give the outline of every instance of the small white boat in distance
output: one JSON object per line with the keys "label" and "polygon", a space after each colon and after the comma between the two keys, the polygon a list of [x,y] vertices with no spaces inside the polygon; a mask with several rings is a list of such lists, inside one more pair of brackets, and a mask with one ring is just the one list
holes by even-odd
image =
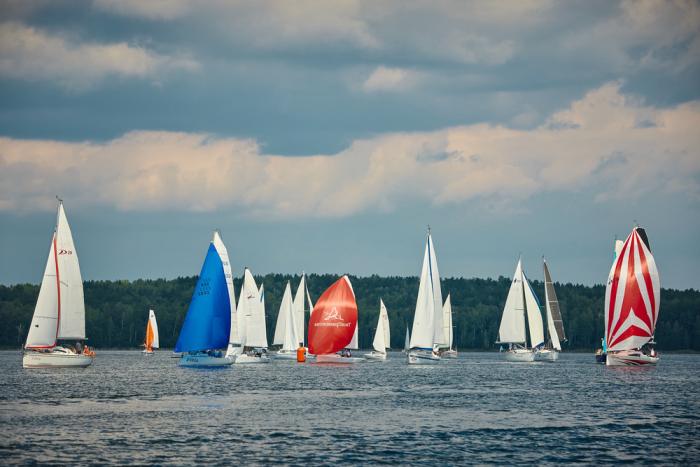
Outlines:
{"label": "small white boat in distance", "polygon": [[440,362],[439,347],[445,343],[443,330],[442,297],[439,273],[433,243],[429,227],[428,229],[424,257],[410,341],[410,349],[407,356],[407,364],[436,364]]}
{"label": "small white boat in distance", "polygon": [[561,350],[561,342],[566,341],[561,314],[558,301],[549,270],[546,261],[543,257],[543,262],[545,293],[545,301],[547,321],[547,325],[548,341],[543,348],[539,349],[534,356],[536,361],[554,362],[558,360],[559,353]]}
{"label": "small white boat in distance", "polygon": [[182,367],[216,367],[227,366],[233,364],[233,358],[225,356],[221,349],[226,349],[229,343],[231,312],[231,302],[224,263],[221,252],[225,248],[218,232],[214,232],[214,237],[210,244],[174,351],[183,354],[178,363]]}
{"label": "small white boat in distance", "polygon": [[[51,242],[47,262],[23,353],[23,368],[34,368],[86,367],[93,363],[94,353],[80,343],[85,340],[85,310],[82,279],[76,250],[61,199],[59,201],[56,226]],[[59,345],[58,341],[74,341],[75,345]]]}
{"label": "small white boat in distance", "polygon": [[145,340],[143,353],[146,355],[153,355],[153,350],[159,348],[159,339],[158,328],[154,310],[149,310],[149,318],[148,318],[145,336]]}
{"label": "small white boat in distance", "polygon": [[[504,352],[505,360],[515,362],[532,362],[535,358],[535,349],[544,344],[543,324],[538,301],[522,269],[521,259],[519,259],[504,307],[499,330],[499,338],[496,344],[508,344],[509,348]],[[526,313],[532,346],[527,347],[526,326]]]}
{"label": "small white boat in distance", "polygon": [[449,293],[442,308],[443,315],[444,333],[447,340],[447,347],[440,350],[440,356],[443,358],[457,358],[458,354],[457,350],[453,348],[453,332],[454,328],[452,318],[451,296]]}
{"label": "small white boat in distance", "polygon": [[382,299],[380,297],[380,310],[377,327],[375,332],[375,336],[373,342],[373,352],[364,355],[365,358],[372,361],[385,361],[387,357],[386,349],[390,348],[390,335],[388,315],[385,305]]}
{"label": "small white boat in distance", "polygon": [[264,301],[264,288],[262,283],[259,290],[250,269],[245,268],[243,282],[238,304],[237,315],[239,322],[239,335],[243,352],[236,356],[235,364],[255,364],[268,363],[266,329]]}
{"label": "small white boat in distance", "polygon": [[294,317],[294,311],[292,305],[291,283],[288,280],[283,296],[278,315],[273,345],[281,345],[282,347],[272,357],[276,360],[297,361],[297,351],[301,342],[296,333],[297,329]]}
{"label": "small white boat in distance", "polygon": [[660,280],[655,260],[651,252],[646,232],[641,228],[635,227],[625,241],[610,270],[606,289],[604,317],[605,321],[607,352],[606,366],[640,366],[657,365],[659,358],[653,346],[654,334],[660,306]]}

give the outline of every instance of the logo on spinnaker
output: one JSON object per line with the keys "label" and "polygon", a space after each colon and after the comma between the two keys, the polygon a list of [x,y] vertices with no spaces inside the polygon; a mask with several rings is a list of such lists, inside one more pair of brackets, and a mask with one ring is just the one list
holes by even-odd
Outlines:
{"label": "logo on spinnaker", "polygon": [[338,320],[342,320],[340,313],[336,307],[331,308],[333,309],[327,310],[325,311],[323,315],[322,320],[326,321],[334,319]]}

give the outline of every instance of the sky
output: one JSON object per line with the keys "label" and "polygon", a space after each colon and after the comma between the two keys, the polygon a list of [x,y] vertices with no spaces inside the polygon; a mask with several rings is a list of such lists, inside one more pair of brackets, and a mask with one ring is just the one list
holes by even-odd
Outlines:
{"label": "sky", "polygon": [[214,229],[220,229],[238,277],[246,265],[255,272],[419,275],[428,224],[431,228],[442,277],[511,277],[520,254],[529,278],[542,280],[541,257],[545,255],[555,281],[588,284],[605,283],[612,260],[614,238],[625,238],[636,223],[646,228],[664,287],[700,289],[700,3],[693,1],[342,1],[264,1],[114,0],[70,1],[0,1],[0,283],[41,282],[59,196],[64,200],[85,280],[175,277],[198,274]]}

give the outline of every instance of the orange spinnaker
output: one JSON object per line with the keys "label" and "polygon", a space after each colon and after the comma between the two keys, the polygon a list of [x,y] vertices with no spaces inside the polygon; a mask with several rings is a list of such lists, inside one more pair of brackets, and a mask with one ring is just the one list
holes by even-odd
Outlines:
{"label": "orange spinnaker", "polygon": [[147,324],[146,335],[145,346],[147,350],[152,350],[152,348],[154,337],[154,332],[151,323],[150,318]]}
{"label": "orange spinnaker", "polygon": [[326,290],[321,296],[314,307],[309,323],[308,335],[309,353],[318,355],[334,353],[344,348],[351,342],[357,323],[358,312],[354,294],[348,276],[343,276]]}

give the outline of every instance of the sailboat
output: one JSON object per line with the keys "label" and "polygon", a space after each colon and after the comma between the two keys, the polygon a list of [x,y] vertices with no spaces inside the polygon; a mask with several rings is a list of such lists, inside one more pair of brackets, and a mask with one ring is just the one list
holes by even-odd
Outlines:
{"label": "sailboat", "polygon": [[178,365],[186,367],[217,367],[231,365],[235,357],[224,355],[221,349],[227,348],[230,340],[231,309],[233,298],[228,284],[227,271],[230,275],[230,267],[228,263],[228,256],[223,257],[221,248],[223,243],[218,232],[215,231],[207,252],[190,304],[175,347],[175,352],[182,353]]}
{"label": "sailboat", "polygon": [[143,353],[146,355],[153,355],[153,349],[159,348],[159,336],[157,323],[155,314],[153,310],[149,310],[149,316],[146,327],[144,347]]}
{"label": "sailboat", "polygon": [[457,358],[458,354],[456,349],[453,349],[453,323],[452,318],[451,295],[449,293],[442,308],[443,316],[443,329],[444,335],[447,341],[446,351],[441,349],[440,354],[442,358]]}
{"label": "sailboat", "polygon": [[313,306],[308,289],[305,273],[303,272],[293,301],[294,321],[296,328],[296,335],[300,340],[300,345],[304,348],[306,343],[305,336],[305,317],[307,309],[310,315],[314,307]]}
{"label": "sailboat", "polygon": [[408,325],[406,326],[405,343],[403,351],[404,353],[408,353],[410,348],[410,336],[409,329]]}
{"label": "sailboat", "polygon": [[242,353],[236,357],[235,364],[269,363],[269,359],[266,354],[268,345],[267,341],[264,302],[264,290],[263,285],[258,289],[251,271],[245,267],[244,277],[237,308],[239,335],[243,349]]}
{"label": "sailboat", "polygon": [[410,339],[410,348],[407,358],[408,364],[437,364],[441,360],[438,351],[440,346],[446,344],[443,331],[442,297],[438,267],[431,235],[430,228],[428,228],[426,244],[417,300],[414,315],[413,327]]}
{"label": "sailboat", "polygon": [[315,355],[317,363],[355,363],[365,360],[362,358],[350,357],[337,353],[350,346],[356,331],[358,313],[353,289],[348,276],[344,275],[328,288],[321,296],[315,306],[309,322],[309,352]]}
{"label": "sailboat", "polygon": [[366,359],[370,360],[381,361],[386,360],[387,356],[386,349],[390,348],[390,330],[387,310],[382,299],[380,297],[380,312],[373,342],[373,352],[364,355]]}
{"label": "sailboat", "polygon": [[658,272],[645,230],[639,227],[635,227],[625,241],[619,254],[612,265],[607,282],[604,311],[607,349],[606,366],[635,366],[654,365],[660,360],[653,346],[654,333],[660,307],[660,282]]}
{"label": "sailboat", "polygon": [[278,315],[273,345],[281,345],[282,347],[275,353],[274,358],[277,360],[284,360],[297,361],[297,351],[300,341],[297,337],[294,316],[292,295],[290,282],[288,280],[283,296]]}
{"label": "sailboat", "polygon": [[[82,279],[76,250],[63,206],[63,202],[59,199],[56,225],[51,242],[47,261],[38,297],[23,352],[23,368],[69,367],[87,367],[93,362],[94,354],[87,346],[82,346],[81,342],[85,340],[85,310]],[[75,345],[59,345],[59,341],[74,341]]]}
{"label": "sailboat", "polygon": [[[503,311],[499,332],[498,344],[508,344],[510,348],[504,353],[507,361],[530,362],[534,361],[536,349],[544,344],[543,324],[538,301],[522,269],[521,259],[519,259]],[[527,315],[531,347],[527,345],[525,316]]]}
{"label": "sailboat", "polygon": [[535,355],[535,360],[553,362],[558,360],[559,353],[561,350],[561,343],[567,340],[565,335],[561,313],[558,301],[546,260],[543,258],[544,283],[545,289],[545,302],[547,325],[548,340],[544,347],[538,350]]}

